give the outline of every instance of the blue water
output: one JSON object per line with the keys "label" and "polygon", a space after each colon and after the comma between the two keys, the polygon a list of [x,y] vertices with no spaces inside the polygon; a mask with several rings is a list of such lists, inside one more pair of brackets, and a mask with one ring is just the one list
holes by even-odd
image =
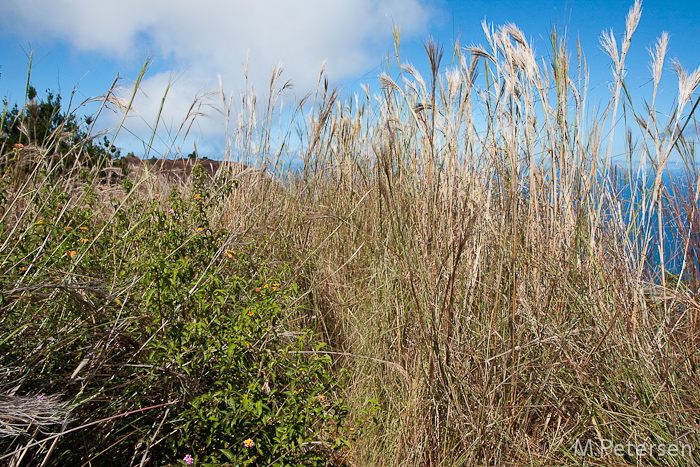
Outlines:
{"label": "blue water", "polygon": [[[652,239],[648,250],[647,263],[647,272],[653,277],[659,275],[661,270],[660,237],[659,233],[663,230],[664,254],[664,265],[666,270],[674,274],[678,274],[682,271],[685,243],[682,237],[690,235],[690,245],[686,259],[686,270],[700,270],[699,257],[700,238],[698,230],[697,205],[694,200],[694,185],[689,180],[687,172],[665,172],[662,177],[663,187],[661,194],[663,198],[662,226],[659,230],[658,213],[646,224],[648,228],[644,233],[649,233]],[[616,180],[613,184],[624,209],[633,209],[631,201],[632,188],[628,180]],[[651,200],[654,174],[648,174],[646,182]],[[693,216],[692,209],[696,209],[692,227],[687,216]],[[636,203],[639,203],[639,194],[643,190],[638,190]],[[635,182],[639,185],[644,182],[640,179]]]}

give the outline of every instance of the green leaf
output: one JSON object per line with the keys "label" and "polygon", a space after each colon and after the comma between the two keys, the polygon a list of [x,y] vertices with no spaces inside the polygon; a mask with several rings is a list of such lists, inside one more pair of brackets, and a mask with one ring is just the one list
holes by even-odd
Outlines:
{"label": "green leaf", "polygon": [[229,461],[235,461],[235,457],[231,451],[230,450],[221,448],[220,451],[227,457]]}

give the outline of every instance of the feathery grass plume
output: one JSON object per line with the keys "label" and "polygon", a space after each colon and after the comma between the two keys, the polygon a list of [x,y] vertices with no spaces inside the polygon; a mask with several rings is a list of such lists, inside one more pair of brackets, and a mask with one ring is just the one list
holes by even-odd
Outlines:
{"label": "feathery grass plume", "polygon": [[680,63],[676,58],[672,62],[672,67],[678,78],[678,117],[682,113],[685,106],[689,101],[691,96],[700,84],[700,66],[690,75],[685,71]]}
{"label": "feathery grass plume", "polygon": [[662,75],[663,67],[669,40],[669,35],[667,32],[663,32],[655,45],[654,50],[649,49],[649,53],[651,57],[651,61],[649,65],[651,71],[654,84],[654,90],[652,96],[651,106],[653,109],[658,89],[658,85]]}

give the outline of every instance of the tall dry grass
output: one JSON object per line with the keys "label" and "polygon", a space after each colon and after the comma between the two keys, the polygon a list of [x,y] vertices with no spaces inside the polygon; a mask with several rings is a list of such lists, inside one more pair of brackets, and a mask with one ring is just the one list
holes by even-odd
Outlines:
{"label": "tall dry grass", "polygon": [[[279,207],[265,207],[280,214],[270,241],[305,279],[314,314],[336,353],[338,367],[348,369],[346,396],[358,417],[375,401],[379,408],[365,438],[352,449],[351,465],[447,465],[580,464],[574,449],[575,440],[604,439],[641,444],[678,443],[700,448],[696,427],[697,410],[696,345],[698,298],[696,280],[669,282],[665,267],[656,276],[648,258],[656,248],[663,253],[667,221],[686,219],[680,229],[685,279],[697,277],[696,238],[693,227],[697,214],[697,181],[692,141],[683,137],[683,130],[694,126],[699,70],[689,75],[675,62],[679,93],[673,108],[664,113],[654,107],[669,37],[663,34],[652,52],[652,104],[640,114],[620,102],[631,98],[624,84],[625,60],[642,11],[638,1],[630,10],[620,46],[610,30],[600,40],[613,65],[612,96],[601,116],[587,108],[588,83],[585,57],[578,47],[575,67],[562,39],[552,35],[551,61],[537,59],[523,33],[512,24],[496,28],[484,24],[487,47],[455,48],[445,68],[442,47],[431,42],[425,45],[431,73],[425,78],[411,65],[399,63],[394,73],[381,75],[382,94],[357,96],[353,102],[341,103],[335,93],[321,87],[308,126],[303,168],[285,180],[289,193]],[[661,179],[672,156],[686,160],[692,197],[672,197]],[[627,147],[627,165],[613,170],[613,141],[633,129],[640,143]],[[667,462],[671,465],[694,465],[699,459],[696,450],[691,458],[640,459],[607,455],[601,463]],[[611,181],[619,175],[631,194],[627,197]],[[636,128],[617,128],[626,120]]]}

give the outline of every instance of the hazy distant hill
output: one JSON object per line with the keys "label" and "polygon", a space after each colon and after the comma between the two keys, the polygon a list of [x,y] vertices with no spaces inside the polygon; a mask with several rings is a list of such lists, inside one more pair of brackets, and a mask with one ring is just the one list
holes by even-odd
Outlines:
{"label": "hazy distant hill", "polygon": [[178,180],[183,181],[187,179],[196,165],[202,166],[212,179],[214,178],[220,168],[228,169],[234,174],[244,174],[256,172],[253,168],[245,165],[234,162],[228,162],[213,160],[208,158],[186,159],[157,159],[143,160],[131,154],[120,160],[122,167],[128,172],[137,172],[145,168],[165,174],[170,179],[176,181]]}

